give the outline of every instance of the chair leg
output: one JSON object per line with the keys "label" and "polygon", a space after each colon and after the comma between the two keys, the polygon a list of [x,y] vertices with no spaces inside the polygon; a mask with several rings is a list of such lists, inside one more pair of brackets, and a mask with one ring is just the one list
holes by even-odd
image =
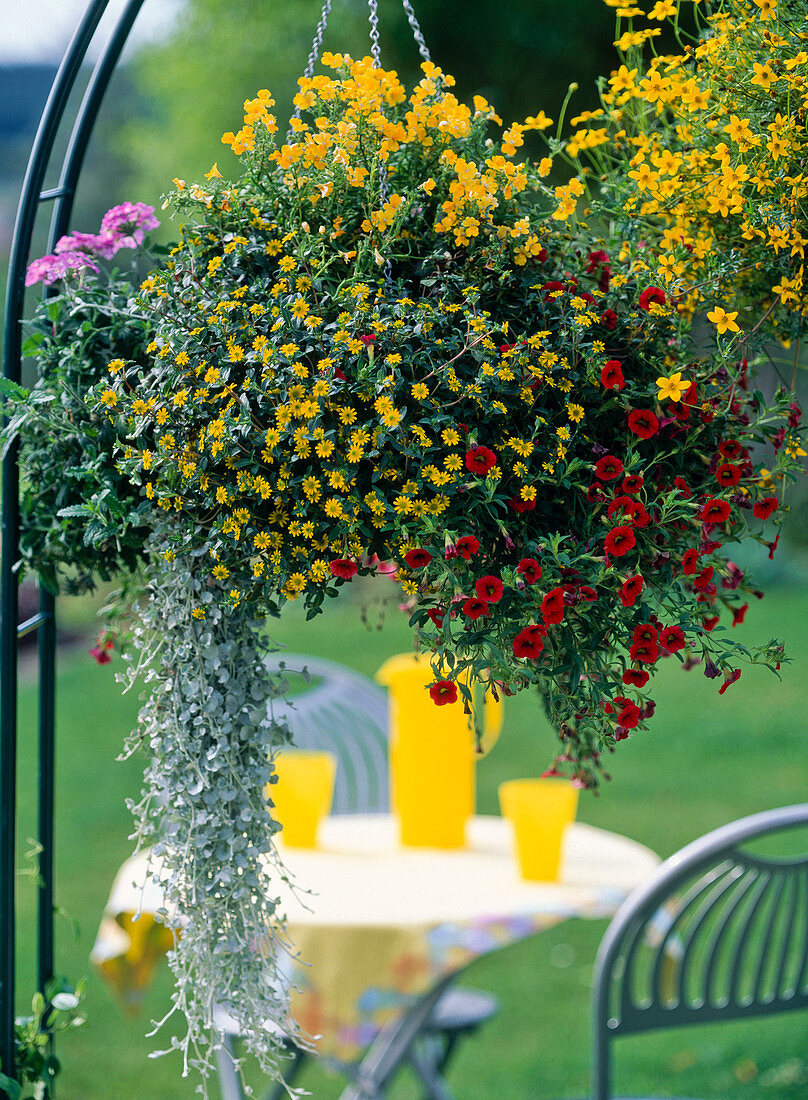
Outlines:
{"label": "chair leg", "polygon": [[454,1094],[441,1074],[439,1066],[440,1060],[425,1057],[423,1047],[414,1045],[409,1052],[407,1060],[424,1086],[426,1100],[456,1100]]}

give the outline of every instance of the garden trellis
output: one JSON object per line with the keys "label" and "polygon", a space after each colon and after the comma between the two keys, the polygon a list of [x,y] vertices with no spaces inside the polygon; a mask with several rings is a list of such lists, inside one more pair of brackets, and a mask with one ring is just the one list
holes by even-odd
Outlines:
{"label": "garden trellis", "polygon": [[[36,631],[38,635],[39,660],[38,821],[37,825],[39,888],[37,927],[37,981],[40,991],[54,975],[54,791],[56,632],[54,596],[42,588],[38,613],[20,625],[16,564],[19,554],[19,488],[18,445],[11,444],[3,462],[2,549],[0,592],[0,667],[2,695],[0,702],[0,985],[0,1065],[13,1078],[15,1065],[16,877],[17,687],[19,638]],[[69,227],[77,185],[94,125],[116,65],[144,0],[129,0],[95,66],[77,114],[55,188],[42,190],[58,136],[63,128],[68,101],[109,0],[91,0],[57,71],[29,158],[15,224],[9,266],[4,327],[4,377],[20,383],[22,356],[21,324],[24,312],[25,274],[37,219],[42,209],[52,208],[49,236],[50,249]]]}

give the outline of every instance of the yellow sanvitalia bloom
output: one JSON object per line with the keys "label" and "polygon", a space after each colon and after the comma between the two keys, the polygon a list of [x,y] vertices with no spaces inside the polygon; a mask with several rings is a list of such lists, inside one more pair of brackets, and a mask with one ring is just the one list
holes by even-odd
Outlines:
{"label": "yellow sanvitalia bloom", "polygon": [[658,399],[661,403],[664,400],[670,400],[674,402],[679,402],[684,394],[688,389],[691,383],[682,379],[681,373],[677,372],[668,377],[661,376],[656,379],[656,384],[658,388]]}
{"label": "yellow sanvitalia bloom", "polygon": [[723,335],[727,332],[739,332],[740,328],[735,322],[739,312],[727,312],[721,306],[716,306],[713,310],[707,313],[707,317],[716,327],[719,333]]}

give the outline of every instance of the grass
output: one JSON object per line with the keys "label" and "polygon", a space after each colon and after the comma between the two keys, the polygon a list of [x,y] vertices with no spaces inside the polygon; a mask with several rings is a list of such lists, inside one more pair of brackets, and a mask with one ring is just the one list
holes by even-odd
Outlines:
{"label": "grass", "polygon": [[[599,797],[583,795],[578,819],[632,836],[665,856],[710,829],[744,814],[808,798],[808,713],[804,688],[808,643],[808,590],[783,586],[753,607],[738,639],[750,645],[782,636],[795,663],[784,668],[782,683],[765,670],[745,668],[741,681],[719,698],[718,685],[695,670],[684,674],[675,660],[667,661],[654,684],[657,712],[650,730],[619,746],[609,764],[614,778]],[[136,719],[137,700],[119,696],[112,666],[96,667],[81,649],[60,660],[58,707],[57,845],[58,899],[66,914],[58,920],[57,969],[73,978],[90,972],[88,956],[115,871],[129,853],[131,824],[123,800],[138,793],[141,761],[115,762],[123,738]],[[580,1096],[588,1092],[588,1009],[592,963],[605,922],[571,921],[473,963],[463,980],[496,993],[503,1009],[483,1034],[460,1049],[449,1078],[461,1100],[507,1097],[522,1100]],[[784,1100],[805,1095],[808,1078],[808,1015],[793,1014],[741,1024],[712,1026],[627,1041],[618,1049],[618,1083],[627,1092],[703,1097],[707,1100]],[[167,1043],[144,1037],[149,1019],[164,1015],[171,985],[166,969],[149,992],[143,1017],[127,1019],[99,977],[90,973],[87,1025],[59,1043],[64,1067],[59,1100],[181,1100],[194,1095],[194,1081],[181,1079],[175,1056],[149,1061],[148,1052]],[[337,659],[370,676],[390,654],[410,648],[405,620],[390,609],[383,632],[362,624],[360,603],[346,599],[306,626],[294,607],[273,633],[293,650]],[[552,756],[553,738],[535,698],[508,699],[505,730],[495,750],[478,767],[478,808],[483,813],[497,813],[496,787],[505,778],[538,773]],[[21,848],[33,831],[35,685],[29,681],[21,690],[22,735],[20,749]],[[20,878],[20,1010],[33,986],[34,892],[28,878]],[[300,1080],[320,1100],[338,1097],[343,1083],[313,1064]],[[403,1078],[392,1092],[396,1100],[419,1097],[416,1084]],[[367,616],[375,625],[377,606]]]}

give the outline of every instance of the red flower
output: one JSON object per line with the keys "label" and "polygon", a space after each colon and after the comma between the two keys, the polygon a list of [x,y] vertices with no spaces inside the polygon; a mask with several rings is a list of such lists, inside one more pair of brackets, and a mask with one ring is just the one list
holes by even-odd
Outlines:
{"label": "red flower", "polygon": [[622,390],[625,386],[625,380],[622,371],[620,360],[607,360],[601,369],[600,378],[601,384],[604,388]]}
{"label": "red flower", "polygon": [[487,575],[475,581],[475,591],[480,600],[490,603],[495,603],[500,601],[503,595],[504,587],[502,582],[498,577],[491,575]]}
{"label": "red flower", "polygon": [[525,558],[518,563],[516,570],[523,578],[526,584],[532,585],[538,581],[542,575],[542,566],[534,559]]}
{"label": "red flower", "polygon": [[621,557],[631,550],[636,544],[636,538],[631,526],[618,526],[608,533],[604,541],[604,546],[606,553],[612,556]]}
{"label": "red flower", "polygon": [[640,624],[634,627],[633,638],[633,642],[649,642],[656,644],[658,640],[658,632],[656,627],[652,621],[648,623]]}
{"label": "red flower", "polygon": [[623,705],[622,709],[617,716],[617,724],[627,730],[632,730],[639,725],[640,719],[640,709],[637,704],[627,700]]}
{"label": "red flower", "polygon": [[695,574],[699,571],[700,565],[699,552],[692,548],[685,551],[682,563],[684,574],[689,575]]}
{"label": "red flower", "polygon": [[509,505],[515,512],[519,514],[535,509],[536,503],[536,499],[524,500],[520,497],[513,497],[508,500]]}
{"label": "red flower", "polygon": [[706,591],[711,584],[714,571],[714,566],[710,565],[702,569],[693,582],[694,590],[701,591]]}
{"label": "red flower", "polygon": [[471,620],[475,620],[488,614],[489,612],[489,605],[485,600],[475,597],[465,599],[461,609],[463,613]]}
{"label": "red flower", "polygon": [[371,345],[375,343],[377,338],[375,334],[366,334],[359,336],[360,341],[366,346]]}
{"label": "red flower", "polygon": [[422,548],[415,548],[405,553],[405,560],[408,566],[412,569],[420,569],[426,566],[432,560],[432,556],[430,552]]}
{"label": "red flower", "polygon": [[655,435],[659,429],[659,422],[653,411],[644,409],[638,409],[629,413],[628,422],[629,430],[642,439],[648,439]]}
{"label": "red flower", "polygon": [[609,263],[609,256],[604,250],[600,249],[599,250],[590,252],[588,256],[588,261],[585,270],[587,274],[592,274],[596,268],[605,263]]}
{"label": "red flower", "polygon": [[692,496],[692,492],[686,482],[682,477],[678,476],[674,479],[674,485],[684,497],[689,498]]}
{"label": "red flower", "polygon": [[598,598],[597,591],[590,586],[582,585],[578,589],[579,597],[586,602],[595,602]]}
{"label": "red flower", "polygon": [[659,655],[659,649],[656,642],[642,641],[635,641],[631,646],[629,651],[630,661],[635,662],[655,663]]}
{"label": "red flower", "polygon": [[524,658],[535,659],[539,657],[544,647],[544,634],[546,634],[546,628],[539,625],[528,625],[512,641],[513,654],[518,658]]}
{"label": "red flower", "polygon": [[441,706],[453,703],[457,701],[458,695],[457,687],[452,681],[444,680],[440,680],[430,686],[429,691],[431,699],[437,706]]}
{"label": "red flower", "polygon": [[330,562],[329,568],[332,575],[349,581],[359,571],[356,563],[348,559],[337,559]]}
{"label": "red flower", "polygon": [[478,539],[474,536],[463,536],[456,541],[455,548],[457,555],[468,561],[479,552],[480,545]]}
{"label": "red flower", "polygon": [[733,609],[733,620],[732,624],[733,626],[741,625],[744,621],[746,613],[749,607],[748,603],[745,603],[737,608]]}
{"label": "red flower", "polygon": [[622,676],[622,682],[630,686],[641,688],[645,686],[650,678],[649,672],[639,669],[626,669]]}
{"label": "red flower", "polygon": [[544,300],[546,301],[550,299],[551,295],[566,289],[566,284],[556,280],[555,280],[544,283],[541,289],[545,291]]}
{"label": "red flower", "polygon": [[591,503],[601,503],[606,500],[606,498],[603,492],[603,488],[600,483],[596,482],[589,486],[586,492],[587,500]]}
{"label": "red flower", "polygon": [[110,651],[113,647],[113,642],[107,642],[102,645],[97,644],[87,651],[91,655],[99,665],[104,665],[111,662],[112,658]]}
{"label": "red flower", "polygon": [[731,463],[725,463],[718,466],[715,472],[715,476],[718,483],[723,487],[730,487],[736,485],[741,477],[741,468]]}
{"label": "red flower", "polygon": [[666,651],[672,653],[684,648],[687,643],[683,631],[679,625],[674,625],[663,628],[659,635],[659,642],[662,648]]}
{"label": "red flower", "polygon": [[632,607],[644,589],[644,580],[642,576],[637,574],[624,581],[619,590],[618,595],[624,607]]}
{"label": "red flower", "polygon": [[621,487],[624,493],[633,495],[639,492],[644,487],[644,478],[639,475],[628,475],[622,480]]}
{"label": "red flower", "polygon": [[757,501],[753,506],[753,513],[756,518],[763,520],[767,520],[778,507],[778,502],[776,497],[770,496]]}
{"label": "red flower", "polygon": [[616,328],[618,319],[617,315],[612,309],[606,309],[601,316],[600,320],[602,325],[609,330],[612,331]]}
{"label": "red flower", "polygon": [[465,459],[466,468],[471,472],[479,476],[483,476],[497,464],[497,456],[492,450],[484,446],[477,446],[470,449],[467,453]]}
{"label": "red flower", "polygon": [[555,624],[563,621],[565,609],[564,596],[564,589],[560,587],[556,587],[543,597],[541,608],[542,614],[545,624]]}
{"label": "red flower", "polygon": [[705,502],[700,511],[699,515],[703,523],[711,526],[725,521],[729,516],[732,508],[728,502],[720,500],[714,498],[710,498]]}
{"label": "red flower", "polygon": [[434,609],[430,609],[426,612],[428,617],[438,629],[442,628],[445,615],[445,613],[442,609],[436,608]]}
{"label": "red flower", "polygon": [[642,291],[639,297],[639,308],[645,311],[649,310],[652,303],[664,305],[666,300],[665,292],[660,288],[655,286],[651,286]]}
{"label": "red flower", "polygon": [[713,616],[709,616],[702,620],[702,625],[705,631],[710,632],[718,625],[720,615],[715,615]]}
{"label": "red flower", "polygon": [[719,694],[723,694],[729,686],[737,681],[741,675],[741,669],[736,669],[734,670],[725,670],[725,678],[724,682],[719,689]]}
{"label": "red flower", "polygon": [[623,473],[624,467],[620,459],[612,455],[608,455],[598,460],[595,464],[595,474],[598,479],[605,481],[615,479]]}
{"label": "red flower", "polygon": [[726,458],[730,460],[735,460],[741,457],[744,453],[744,449],[738,440],[730,439],[722,442],[719,446],[719,452]]}

